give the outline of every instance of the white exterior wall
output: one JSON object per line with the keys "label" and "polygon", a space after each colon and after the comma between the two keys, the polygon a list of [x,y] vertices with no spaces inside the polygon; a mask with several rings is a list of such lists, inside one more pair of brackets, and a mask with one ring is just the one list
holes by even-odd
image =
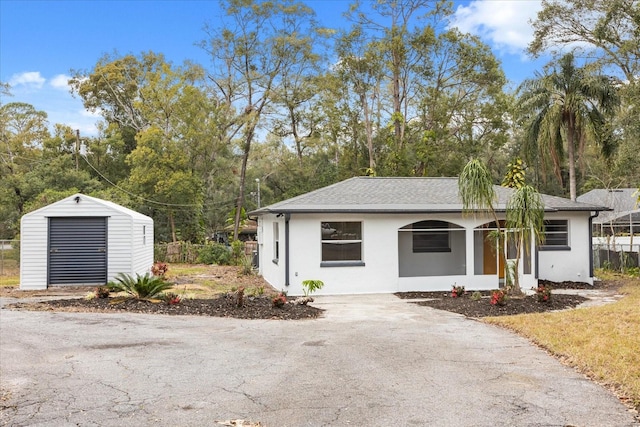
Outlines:
{"label": "white exterior wall", "polygon": [[[459,214],[420,215],[398,214],[393,215],[371,214],[292,214],[290,219],[289,288],[285,288],[285,216],[266,215],[259,217],[258,238],[260,249],[260,273],[274,288],[287,290],[290,295],[301,295],[303,291],[301,284],[306,279],[323,280],[324,286],[317,294],[341,294],[386,293],[401,291],[411,291],[450,290],[453,284],[464,285],[467,290],[486,290],[498,288],[498,275],[474,275],[474,247],[473,228],[492,220],[488,218],[461,218]],[[466,274],[442,276],[399,277],[399,229],[409,224],[428,219],[448,221],[467,228],[464,245],[466,253],[464,270]],[[321,267],[321,222],[362,221],[362,258],[364,266]],[[280,243],[280,258],[277,264],[273,263],[273,221],[279,221]],[[533,286],[537,283],[534,274],[521,275],[521,287]],[[535,272],[534,264],[531,272]]]}
{"label": "white exterior wall", "polygon": [[545,214],[545,219],[567,219],[569,226],[569,244],[570,250],[541,250],[538,252],[539,266],[539,279],[549,280],[557,282],[568,281],[585,282],[583,283],[593,284],[593,279],[590,275],[590,261],[592,254],[590,250],[589,229],[589,212],[558,212]]}
{"label": "white exterior wall", "polygon": [[[20,289],[47,289],[48,231],[48,217],[107,217],[107,281],[113,280],[118,273],[134,274],[138,273],[143,274],[149,271],[153,263],[153,219],[112,203],[80,194],[72,196],[50,205],[25,215],[21,219],[21,238]],[[147,245],[141,248],[137,247],[142,241],[141,226],[142,222],[146,224],[147,230],[151,230],[151,238],[147,237]],[[139,238],[135,235],[133,226],[137,222],[140,226]],[[80,202],[76,203],[74,198],[80,195]]]}

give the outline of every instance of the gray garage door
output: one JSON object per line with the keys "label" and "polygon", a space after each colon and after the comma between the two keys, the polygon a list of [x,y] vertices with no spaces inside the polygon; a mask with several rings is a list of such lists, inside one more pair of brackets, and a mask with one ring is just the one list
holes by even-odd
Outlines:
{"label": "gray garage door", "polygon": [[49,218],[49,234],[48,284],[55,285],[106,284],[107,275],[107,217],[65,217],[63,218]]}

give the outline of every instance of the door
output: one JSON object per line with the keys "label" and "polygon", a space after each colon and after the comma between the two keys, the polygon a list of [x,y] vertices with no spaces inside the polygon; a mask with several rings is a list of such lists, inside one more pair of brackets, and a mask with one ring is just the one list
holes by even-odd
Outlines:
{"label": "door", "polygon": [[107,217],[57,217],[49,219],[48,246],[48,285],[98,285],[105,284],[107,280]]}
{"label": "door", "polygon": [[505,269],[505,261],[504,252],[502,248],[502,243],[500,242],[500,247],[496,248],[494,244],[489,237],[491,230],[483,230],[483,274],[498,274],[499,279],[504,279]]}

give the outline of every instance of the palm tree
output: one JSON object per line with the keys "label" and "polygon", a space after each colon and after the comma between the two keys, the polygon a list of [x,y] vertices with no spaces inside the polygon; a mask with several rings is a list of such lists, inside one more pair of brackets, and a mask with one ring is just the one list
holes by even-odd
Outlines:
{"label": "palm tree", "polygon": [[607,156],[612,153],[613,141],[607,127],[606,117],[620,104],[616,89],[608,77],[601,75],[594,75],[585,67],[580,68],[575,66],[573,53],[569,53],[561,58],[551,74],[536,74],[536,78],[524,81],[519,89],[520,95],[519,99],[525,122],[525,153],[529,160],[539,155],[543,168],[550,159],[553,165],[554,172],[562,186],[561,164],[565,156],[565,145],[569,176],[570,199],[576,201],[576,159],[582,156],[588,137],[599,143],[603,155]]}
{"label": "palm tree", "polygon": [[544,206],[540,194],[531,186],[524,184],[516,189],[509,199],[506,206],[506,228],[512,233],[516,248],[516,255],[514,267],[515,272],[512,292],[515,294],[521,294],[519,279],[519,263],[524,251],[528,253],[532,240],[537,244],[542,243],[544,226]]}

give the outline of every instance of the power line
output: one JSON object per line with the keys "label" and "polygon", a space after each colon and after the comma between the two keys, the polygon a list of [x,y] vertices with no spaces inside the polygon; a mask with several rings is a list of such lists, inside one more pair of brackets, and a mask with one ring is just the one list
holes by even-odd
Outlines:
{"label": "power line", "polygon": [[[195,207],[198,208],[202,207],[201,205],[191,204],[176,204],[160,202],[154,200],[148,199],[142,196],[133,193],[125,189],[114,183],[110,180],[88,161],[86,155],[81,155],[85,162],[104,180],[115,188],[121,191],[126,194],[143,201],[161,206],[170,207],[191,208]],[[230,200],[225,202],[216,206],[225,206],[234,203],[234,200]]]}

